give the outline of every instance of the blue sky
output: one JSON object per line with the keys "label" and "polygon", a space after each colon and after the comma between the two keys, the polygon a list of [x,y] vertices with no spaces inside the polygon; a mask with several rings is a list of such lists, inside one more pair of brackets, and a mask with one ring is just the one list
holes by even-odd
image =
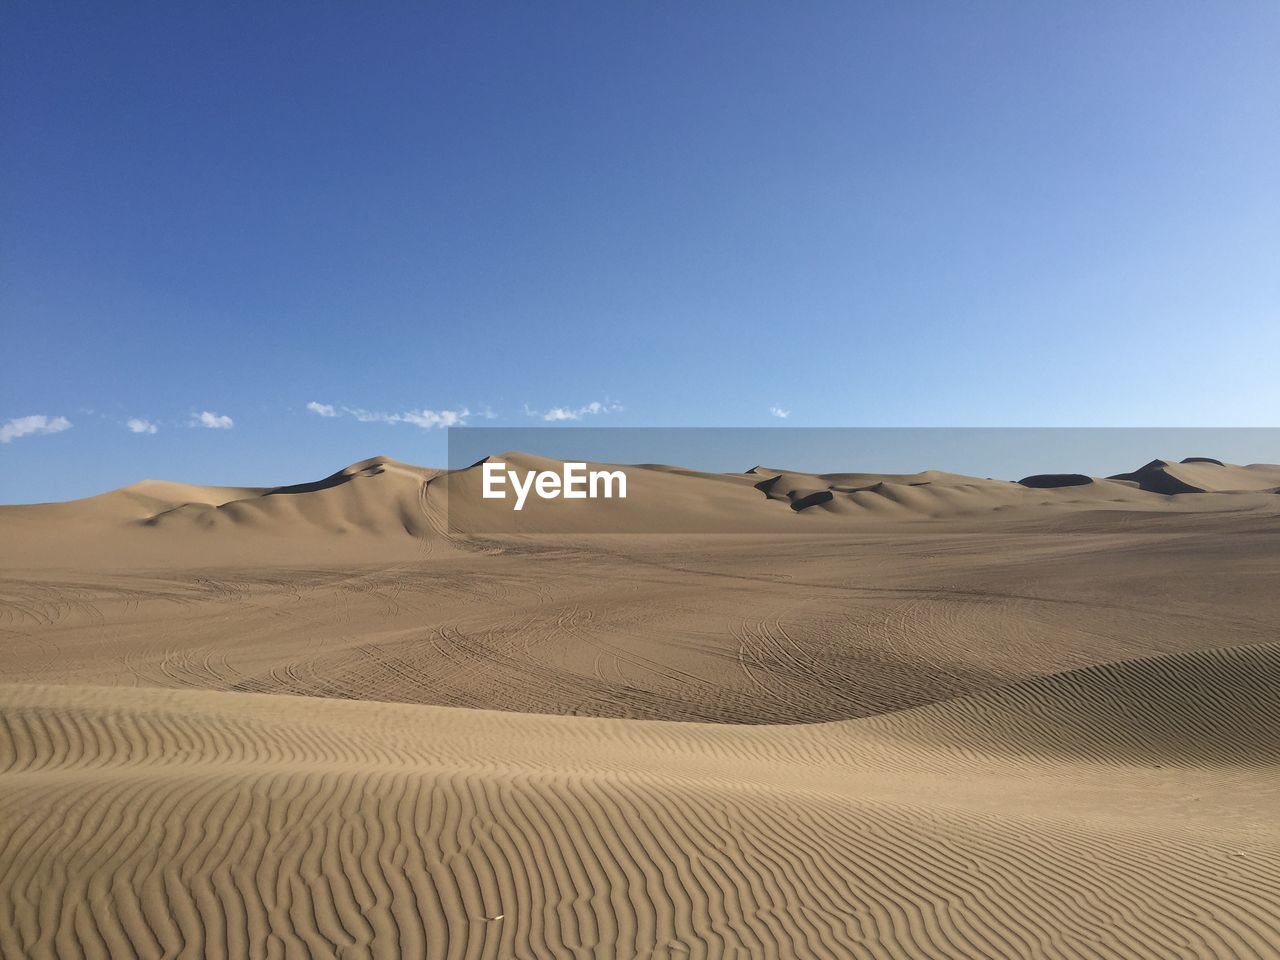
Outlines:
{"label": "blue sky", "polygon": [[1280,72],[1273,63],[1280,13],[1275,3],[678,4],[610,4],[6,4],[0,18],[0,325],[0,502],[73,498],[149,476],[203,482],[272,483],[309,479],[375,453],[442,465],[446,424],[631,426],[1275,425],[1280,388]]}

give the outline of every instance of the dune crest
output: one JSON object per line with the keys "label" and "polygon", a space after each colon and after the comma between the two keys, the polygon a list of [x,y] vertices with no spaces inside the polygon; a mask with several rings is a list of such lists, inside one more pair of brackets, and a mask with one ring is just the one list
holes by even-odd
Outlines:
{"label": "dune crest", "polygon": [[[629,489],[627,499],[585,503],[531,499],[523,512],[481,496],[483,464],[500,461],[516,471],[562,471],[562,462],[512,450],[454,472],[418,467],[380,456],[359,461],[320,480],[273,488],[213,487],[147,481],[87,499],[58,504],[0,506],[0,530],[36,564],[77,549],[159,557],[187,549],[193,536],[214,559],[263,552],[284,556],[294,543],[298,556],[329,552],[349,557],[391,554],[410,559],[434,540],[445,550],[458,537],[530,533],[813,533],[916,521],[951,522],[1010,520],[1056,524],[1069,515],[1100,511],[1153,513],[1272,509],[1270,495],[1280,488],[1280,467],[1262,464],[1235,467],[1200,457],[1178,464],[1156,459],[1134,472],[1099,480],[1079,474],[1035,474],[1016,483],[931,471],[915,474],[805,474],[757,466],[744,473],[716,474],[663,465],[626,465]],[[1212,494],[1211,498],[1167,500],[1158,497],[1189,493]],[[620,469],[615,464],[589,464],[590,469]]]}

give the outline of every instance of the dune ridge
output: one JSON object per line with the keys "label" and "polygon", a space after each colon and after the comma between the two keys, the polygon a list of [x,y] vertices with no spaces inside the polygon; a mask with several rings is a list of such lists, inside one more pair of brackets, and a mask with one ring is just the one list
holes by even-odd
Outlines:
{"label": "dune ridge", "polygon": [[[1100,479],[1077,474],[1039,474],[1014,482],[931,471],[916,474],[801,473],[758,466],[744,473],[710,473],[662,465],[630,465],[628,498],[594,502],[588,510],[571,501],[532,499],[521,512],[481,496],[481,462],[460,470],[437,470],[374,456],[319,480],[272,488],[207,487],[151,481],[68,503],[0,506],[0,532],[27,567],[59,566],[73,553],[121,568],[168,564],[199,549],[213,563],[239,563],[248,558],[411,559],[428,550],[475,549],[477,539],[526,534],[644,533],[816,534],[892,528],[914,521],[983,527],[993,522],[1035,524],[1050,528],[1098,514],[1191,515],[1245,511],[1274,515],[1280,483],[1280,465],[1235,466],[1200,456],[1177,464],[1157,459],[1131,473]],[[514,468],[560,470],[561,462],[512,450],[496,457]],[[591,464],[590,468],[617,468],[616,464]]]}

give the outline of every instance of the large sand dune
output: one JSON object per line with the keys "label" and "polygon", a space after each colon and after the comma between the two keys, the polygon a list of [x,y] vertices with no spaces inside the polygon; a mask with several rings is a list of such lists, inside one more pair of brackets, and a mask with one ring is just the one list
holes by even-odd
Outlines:
{"label": "large sand dune", "polygon": [[[765,957],[1085,957],[1268,956],[1280,949],[1280,846],[1275,835],[1274,772],[1280,733],[1280,653],[1267,648],[1216,652],[1047,678],[1001,693],[877,719],[811,726],[735,727],[548,717],[233,694],[46,687],[4,687],[6,838],[0,857],[0,945],[6,956]],[[1212,721],[1201,729],[1206,689],[1215,693]]]}
{"label": "large sand dune", "polygon": [[[1280,958],[1280,549],[1280,469],[1157,461],[1121,478],[987,480],[949,475],[806,474],[762,468],[725,476],[658,466],[642,470],[635,501],[540,516],[563,531],[529,536],[475,495],[475,469],[450,474],[373,458],[317,482],[267,490],[146,483],[77,502],[0,509],[0,957],[69,957],[796,958]],[[655,535],[589,534],[652,521]],[[727,522],[738,535],[699,535]]]}

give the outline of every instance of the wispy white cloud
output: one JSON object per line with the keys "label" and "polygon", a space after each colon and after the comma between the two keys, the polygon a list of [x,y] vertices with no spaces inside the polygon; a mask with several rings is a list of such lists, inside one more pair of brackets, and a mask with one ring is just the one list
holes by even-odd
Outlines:
{"label": "wispy white cloud", "polygon": [[400,415],[400,420],[425,429],[436,427],[449,427],[463,424],[471,414],[469,410],[465,408],[461,410],[450,410],[434,411],[425,409],[416,411],[408,411]]}
{"label": "wispy white cloud", "polygon": [[775,417],[785,419],[790,416],[791,411],[776,405],[769,407],[770,414]]}
{"label": "wispy white cloud", "polygon": [[589,415],[595,415],[623,411],[622,405],[608,401],[595,401],[579,407],[572,407],[556,406],[544,411],[533,410],[526,404],[524,408],[524,415],[549,422],[572,421],[578,421]]}
{"label": "wispy white cloud", "polygon": [[[347,415],[360,422],[393,424],[406,423],[425,429],[440,428],[462,425],[473,415],[469,408],[437,410],[425,409],[411,410],[395,413],[380,412],[344,406],[340,407],[324,404],[312,403],[307,406],[324,417]],[[486,408],[478,416],[489,418],[495,415]]]}
{"label": "wispy white cloud", "polygon": [[192,420],[191,425],[211,429],[232,429],[234,426],[234,422],[231,417],[208,411],[202,411]]}
{"label": "wispy white cloud", "polygon": [[125,425],[132,433],[139,434],[154,434],[158,432],[158,427],[154,422],[141,418],[130,418]]}
{"label": "wispy white cloud", "polygon": [[343,411],[353,417],[360,422],[368,423],[373,422],[391,423],[399,422],[400,418],[398,414],[392,414],[372,412],[357,408],[345,408],[344,406]]}
{"label": "wispy white cloud", "polygon": [[15,439],[30,435],[59,433],[72,427],[71,422],[62,416],[33,415],[11,419],[0,426],[0,443],[8,443]]}

